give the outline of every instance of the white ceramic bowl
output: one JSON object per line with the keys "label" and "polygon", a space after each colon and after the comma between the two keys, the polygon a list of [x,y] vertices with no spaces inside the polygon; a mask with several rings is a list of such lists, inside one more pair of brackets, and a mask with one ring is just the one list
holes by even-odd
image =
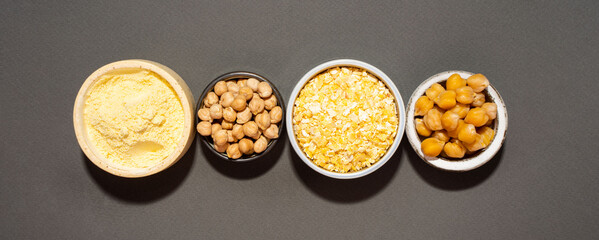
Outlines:
{"label": "white ceramic bowl", "polygon": [[[93,72],[85,81],[79,91],[75,102],[73,116],[74,126],[77,139],[81,148],[86,155],[95,165],[112,174],[119,176],[132,178],[148,176],[159,172],[169,167],[178,161],[188,150],[195,136],[194,113],[194,98],[189,88],[183,79],[179,75],[169,68],[161,64],[152,61],[135,59],[114,62],[106,65]],[[183,133],[175,149],[171,154],[154,166],[147,168],[129,168],[113,163],[97,152],[93,143],[89,141],[84,119],[84,110],[86,97],[89,90],[95,84],[99,77],[111,71],[122,68],[137,68],[146,69],[155,72],[166,80],[174,89],[183,107],[184,115],[184,122]]]}
{"label": "white ceramic bowl", "polygon": [[446,81],[452,74],[456,73],[465,79],[473,75],[473,73],[464,71],[453,70],[439,73],[429,78],[422,83],[418,87],[413,93],[408,104],[407,113],[406,133],[409,141],[412,147],[416,152],[426,163],[442,170],[462,172],[471,170],[479,167],[488,162],[500,149],[505,139],[508,122],[507,110],[503,101],[497,90],[491,84],[483,92],[487,98],[497,105],[497,117],[494,123],[495,136],[489,146],[475,154],[458,160],[447,159],[442,157],[430,157],[423,154],[421,148],[421,141],[415,128],[414,117],[415,102],[419,97],[424,95],[426,90],[433,84]]}
{"label": "white ceramic bowl", "polygon": [[[286,127],[292,147],[302,160],[306,164],[315,171],[331,178],[344,179],[351,179],[365,176],[375,171],[386,163],[391,157],[397,149],[404,133],[405,125],[405,111],[403,102],[400,94],[395,85],[387,75],[377,68],[367,63],[361,61],[349,59],[339,59],[323,63],[315,67],[306,73],[300,80],[294,88],[289,99],[288,106],[286,112]],[[376,163],[371,166],[356,172],[346,173],[341,173],[329,171],[322,168],[313,163],[305,154],[298,144],[294,131],[292,118],[295,101],[299,93],[308,81],[325,70],[335,67],[343,67],[341,66],[354,67],[364,69],[375,76],[384,83],[394,96],[397,109],[399,123],[396,135],[393,143],[382,157]]]}

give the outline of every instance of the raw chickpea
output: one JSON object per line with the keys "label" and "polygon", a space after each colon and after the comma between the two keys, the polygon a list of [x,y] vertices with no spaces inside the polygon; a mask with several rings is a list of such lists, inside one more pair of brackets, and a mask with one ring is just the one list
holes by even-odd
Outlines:
{"label": "raw chickpea", "polygon": [[439,94],[435,100],[435,102],[440,108],[445,109],[449,109],[453,108],[456,104],[456,92],[452,90],[448,90]]}
{"label": "raw chickpea", "polygon": [[217,145],[221,146],[227,143],[228,141],[227,131],[225,130],[219,130],[211,137],[213,137],[213,141],[215,145]]}
{"label": "raw chickpea", "polygon": [[230,144],[226,151],[227,152],[227,156],[232,159],[237,159],[241,157],[242,155],[242,154],[239,149],[239,144],[235,143],[234,144]]}
{"label": "raw chickpea", "polygon": [[238,95],[233,101],[231,105],[232,108],[237,111],[241,111],[245,109],[247,104],[247,103],[244,96]]}
{"label": "raw chickpea", "polygon": [[441,123],[444,129],[449,131],[453,131],[454,130],[458,127],[458,123],[460,119],[459,115],[456,113],[451,111],[447,111],[442,115],[441,119]]}
{"label": "raw chickpea", "polygon": [[436,108],[432,108],[434,109],[429,110],[425,116],[424,116],[423,120],[427,128],[434,131],[443,129],[441,122],[442,113]]}
{"label": "raw chickpea", "polygon": [[463,158],[466,152],[466,149],[460,141],[456,139],[452,139],[451,141],[445,144],[444,149],[445,154],[450,157],[455,158]]}
{"label": "raw chickpea", "polygon": [[213,119],[221,119],[223,114],[223,109],[221,105],[219,104],[215,104],[210,107],[210,117]]}
{"label": "raw chickpea", "polygon": [[229,122],[235,122],[237,113],[236,112],[232,107],[228,107],[223,110],[223,119]]}
{"label": "raw chickpea", "polygon": [[241,87],[239,90],[239,95],[244,96],[246,101],[248,101],[253,98],[253,90],[250,88],[246,86],[247,87]]}
{"label": "raw chickpea", "polygon": [[462,118],[466,117],[467,114],[470,109],[470,106],[466,104],[458,103],[453,108],[448,111],[450,111],[458,114],[460,118]]}
{"label": "raw chickpea", "polygon": [[415,119],[415,126],[417,131],[419,135],[426,137],[430,136],[432,132],[431,130],[427,128],[423,121],[424,120],[420,118],[416,118],[418,119]]}
{"label": "raw chickpea", "polygon": [[203,121],[207,121],[212,122],[212,119],[210,115],[210,109],[208,108],[200,108],[202,109],[198,110],[198,117]]}
{"label": "raw chickpea", "polygon": [[239,87],[235,81],[231,81],[227,82],[227,87],[229,92],[238,93],[239,91]]}
{"label": "raw chickpea", "polygon": [[271,122],[270,115],[267,111],[263,111],[262,113],[256,115],[255,117],[255,121],[260,129],[263,131],[267,129],[270,126]]}
{"label": "raw chickpea", "polygon": [[212,131],[211,124],[211,123],[207,121],[203,121],[197,124],[197,130],[199,134],[203,136],[207,136],[211,135],[211,129]]}
{"label": "raw chickpea", "polygon": [[485,95],[482,93],[476,93],[476,94],[472,103],[471,106],[476,107],[481,107],[485,102]]}
{"label": "raw chickpea", "polygon": [[247,79],[238,79],[237,81],[237,85],[241,88],[246,87],[247,85]]}
{"label": "raw chickpea", "polygon": [[231,130],[227,130],[227,141],[231,143],[236,141],[235,137],[233,135]]}
{"label": "raw chickpea", "polygon": [[489,102],[488,103],[484,103],[481,108],[485,111],[490,120],[496,119],[497,113],[497,106],[495,103]]}
{"label": "raw chickpea", "polygon": [[206,107],[210,107],[215,104],[218,103],[218,99],[219,99],[215,92],[209,92],[205,98],[204,101],[204,106]]}
{"label": "raw chickpea", "polygon": [[455,73],[454,73],[447,79],[446,84],[446,89],[449,90],[455,90],[461,87],[466,86],[467,81],[463,79],[459,74]]}
{"label": "raw chickpea", "polygon": [[279,129],[276,124],[271,124],[263,133],[264,137],[268,138],[269,139],[275,139],[279,137]]}
{"label": "raw chickpea", "polygon": [[489,117],[484,109],[480,108],[477,107],[470,110],[464,120],[467,123],[472,124],[476,127],[480,127],[485,125],[489,119]]}
{"label": "raw chickpea", "polygon": [[259,97],[258,98],[254,97],[249,103],[249,105],[248,105],[250,110],[253,114],[257,114],[263,111],[265,106],[264,100]]}
{"label": "raw chickpea", "polygon": [[279,123],[282,119],[282,108],[279,106],[277,106],[273,108],[272,109],[270,112],[270,119],[271,123]]}
{"label": "raw chickpea", "polygon": [[415,116],[424,116],[428,111],[434,107],[434,102],[431,100],[426,96],[422,96],[416,101],[415,106]]}
{"label": "raw chickpea", "polygon": [[235,124],[231,130],[233,135],[237,140],[241,139],[245,136],[243,132],[243,126],[239,124]]}
{"label": "raw chickpea", "polygon": [[243,124],[251,120],[252,116],[252,112],[250,111],[249,107],[247,107],[242,111],[237,113],[237,118],[236,122],[239,124]]}
{"label": "raw chickpea", "polygon": [[252,89],[253,91],[257,91],[258,89],[258,85],[260,82],[260,81],[254,78],[250,78],[248,79],[247,80],[246,85]]}
{"label": "raw chickpea", "polygon": [[222,94],[220,98],[220,104],[224,107],[226,108],[231,106],[232,103],[235,98],[233,93],[231,92],[226,92]]}
{"label": "raw chickpea", "polygon": [[436,99],[439,94],[445,90],[442,85],[438,84],[440,83],[434,83],[430,88],[426,90],[426,96],[427,96],[432,100]]}
{"label": "raw chickpea", "polygon": [[243,131],[246,137],[247,136],[256,139],[260,134],[258,126],[254,121],[249,121],[243,125]]}
{"label": "raw chickpea", "polygon": [[458,121],[458,125],[456,129],[454,130],[447,130],[448,134],[451,138],[458,138],[458,134],[460,129],[467,123],[463,122],[465,121],[461,119],[459,120]]}
{"label": "raw chickpea", "polygon": [[229,122],[225,120],[224,119],[221,123],[221,125],[222,129],[229,130],[231,130],[232,129],[234,124],[233,122]]}
{"label": "raw chickpea", "polygon": [[227,141],[225,144],[221,145],[216,145],[215,143],[214,147],[217,152],[224,153],[229,146],[229,144]]}
{"label": "raw chickpea", "polygon": [[476,95],[472,88],[468,86],[464,86],[457,89],[456,90],[456,100],[460,103],[467,104],[471,104],[474,100],[474,98]]}
{"label": "raw chickpea", "polygon": [[458,132],[458,139],[464,143],[471,143],[475,141],[478,134],[476,132],[474,125],[470,124],[466,124],[460,128]]}
{"label": "raw chickpea", "polygon": [[489,82],[488,80],[484,75],[480,74],[474,74],[467,79],[467,84],[477,93],[478,93],[482,92],[485,88],[489,86]]}
{"label": "raw chickpea", "polygon": [[450,138],[448,134],[447,131],[443,130],[438,130],[440,131],[435,131],[431,136],[431,137],[436,138],[443,142],[447,142],[451,139]]}
{"label": "raw chickpea", "polygon": [[254,153],[254,144],[252,140],[245,138],[244,138],[239,141],[239,149],[243,154],[250,155]]}
{"label": "raw chickpea", "polygon": [[493,139],[495,133],[493,129],[489,127],[485,126],[478,129],[477,132],[482,138],[483,143],[485,147],[489,145]]}
{"label": "raw chickpea", "polygon": [[228,91],[227,85],[225,81],[219,81],[214,87],[214,91],[216,95],[220,96],[226,92]]}
{"label": "raw chickpea", "polygon": [[434,157],[439,155],[443,149],[445,143],[436,138],[430,138],[426,139],[422,141],[421,146],[421,147],[423,154],[428,155],[426,156]]}
{"label": "raw chickpea", "polygon": [[268,145],[268,143],[267,139],[263,136],[259,137],[254,144],[254,152],[259,153],[264,152]]}
{"label": "raw chickpea", "polygon": [[264,100],[264,107],[265,109],[270,111],[272,109],[276,106],[277,106],[277,99],[275,95],[273,93],[272,95]]}
{"label": "raw chickpea", "polygon": [[272,89],[270,85],[266,82],[260,82],[258,85],[258,89],[257,91],[262,98],[266,98],[270,97],[272,93]]}
{"label": "raw chickpea", "polygon": [[222,127],[220,123],[213,123],[211,127],[211,131],[212,135],[213,135],[220,130],[222,130]]}

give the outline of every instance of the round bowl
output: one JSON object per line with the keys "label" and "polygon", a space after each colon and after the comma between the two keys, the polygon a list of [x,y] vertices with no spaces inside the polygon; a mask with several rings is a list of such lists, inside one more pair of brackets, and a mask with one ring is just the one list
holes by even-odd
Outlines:
{"label": "round bowl", "polygon": [[[79,145],[85,154],[95,165],[109,173],[119,176],[130,178],[135,178],[147,176],[157,173],[169,167],[178,161],[188,150],[193,140],[194,123],[193,119],[194,113],[194,98],[189,88],[183,79],[175,72],[169,68],[161,64],[147,60],[134,59],[132,60],[124,60],[111,63],[99,68],[86,79],[78,93],[75,101],[73,115],[74,128]],[[127,68],[138,68],[151,71],[159,75],[167,81],[172,87],[176,93],[183,107],[184,115],[184,122],[183,133],[174,151],[164,159],[153,166],[146,168],[136,168],[126,167],[116,164],[99,154],[94,145],[89,139],[86,127],[84,121],[84,112],[85,102],[88,92],[97,81],[99,77],[114,70]]]}
{"label": "round bowl", "polygon": [[[306,73],[299,81],[294,88],[289,99],[289,107],[286,112],[287,126],[287,131],[290,142],[297,155],[301,158],[303,162],[315,171],[329,177],[339,179],[352,179],[365,176],[375,171],[384,165],[391,157],[397,149],[404,133],[405,125],[405,114],[404,105],[400,93],[390,78],[383,72],[377,68],[367,63],[361,61],[350,59],[339,59],[323,63],[315,67]],[[296,99],[307,82],[315,76],[328,69],[335,67],[345,67],[355,67],[364,69],[375,76],[382,81],[394,96],[397,109],[399,123],[395,138],[392,144],[384,155],[373,165],[355,172],[345,173],[332,172],[322,168],[313,163],[305,154],[298,144],[296,136],[294,132],[293,123],[293,108]]]}
{"label": "round bowl", "polygon": [[[278,104],[281,108],[283,113],[285,113],[285,105],[280,93],[273,83],[264,77],[255,73],[243,71],[237,71],[224,74],[211,81],[206,88],[205,88],[197,102],[197,106],[196,113],[202,108],[203,106],[203,100],[209,92],[213,90],[214,86],[220,81],[224,81],[242,78],[255,78],[261,81],[267,82],[273,90],[273,94],[277,97]],[[238,159],[232,159],[227,157],[226,153],[221,153],[215,150],[212,138],[207,136],[203,136],[196,132],[201,141],[209,150],[222,159],[233,162],[249,162],[257,159],[268,153],[276,144],[282,135],[285,124],[285,120],[284,116],[279,124],[279,138],[269,141],[267,148],[263,152],[250,155],[242,155],[242,157]],[[196,114],[196,124],[199,123],[199,118]]]}
{"label": "round bowl", "polygon": [[409,141],[412,147],[416,152],[420,158],[430,165],[443,170],[460,172],[472,170],[477,168],[488,162],[500,149],[505,139],[508,123],[508,119],[506,107],[501,97],[496,89],[490,84],[483,92],[488,100],[494,102],[497,106],[497,117],[493,125],[495,136],[491,143],[485,148],[470,156],[460,159],[451,159],[440,157],[431,157],[424,155],[421,149],[421,140],[415,128],[414,119],[414,114],[415,104],[418,98],[424,95],[426,90],[435,83],[440,83],[446,81],[452,74],[457,73],[464,79],[474,75],[474,73],[463,71],[453,70],[439,73],[429,78],[419,85],[412,95],[408,104],[407,113],[406,133]]}

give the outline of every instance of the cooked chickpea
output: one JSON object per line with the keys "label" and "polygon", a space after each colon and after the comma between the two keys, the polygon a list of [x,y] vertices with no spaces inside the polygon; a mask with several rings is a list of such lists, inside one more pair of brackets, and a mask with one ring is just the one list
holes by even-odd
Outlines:
{"label": "cooked chickpea", "polygon": [[270,112],[270,119],[271,123],[279,123],[282,119],[282,113],[283,115],[282,108],[279,106],[277,106],[273,108],[272,109]]}
{"label": "cooked chickpea", "polygon": [[221,145],[216,145],[215,143],[214,147],[217,152],[224,153],[229,146],[229,144],[227,141],[226,143]]}
{"label": "cooked chickpea", "polygon": [[476,93],[476,94],[472,103],[471,106],[476,107],[481,107],[485,102],[485,95],[482,93]]}
{"label": "cooked chickpea", "polygon": [[201,122],[197,124],[197,130],[199,134],[203,136],[207,136],[211,135],[211,123],[207,121],[201,121]]}
{"label": "cooked chickpea", "polygon": [[486,102],[488,103],[484,103],[481,107],[486,113],[490,120],[496,119],[497,113],[497,106],[496,104],[491,102]]}
{"label": "cooked chickpea", "polygon": [[228,81],[227,83],[227,87],[229,92],[238,93],[239,91],[239,87],[235,81]]}
{"label": "cooked chickpea", "polygon": [[484,75],[480,74],[474,74],[467,79],[467,84],[477,93],[478,93],[482,92],[485,88],[489,86],[489,82],[488,80]]}
{"label": "cooked chickpea", "polygon": [[225,130],[219,130],[211,137],[213,137],[213,141],[215,145],[217,145],[221,146],[228,142],[228,138],[227,131]]}
{"label": "cooked chickpea", "polygon": [[441,121],[442,113],[436,108],[432,108],[434,109],[429,110],[425,116],[424,116],[423,120],[427,128],[434,131],[438,130],[442,130],[443,128]]}
{"label": "cooked chickpea", "polygon": [[241,88],[246,87],[247,85],[247,79],[238,79],[237,81],[237,85]]}
{"label": "cooked chickpea", "polygon": [[267,146],[268,146],[268,142],[266,138],[264,136],[260,136],[254,143],[254,152],[256,153],[260,153],[266,150]]}
{"label": "cooked chickpea", "polygon": [[200,108],[202,109],[198,110],[198,117],[203,121],[207,121],[212,122],[212,119],[210,115],[210,109],[208,108]]}
{"label": "cooked chickpea", "polygon": [[444,149],[443,149],[446,155],[453,158],[463,158],[466,152],[466,149],[460,141],[456,139],[452,139],[451,141],[445,144]]}
{"label": "cooked chickpea", "polygon": [[226,151],[227,152],[227,156],[232,159],[237,159],[241,157],[242,155],[242,154],[239,149],[239,144],[235,143],[234,144],[230,144]]}
{"label": "cooked chickpea", "polygon": [[244,135],[255,139],[259,137],[260,134],[258,125],[253,121],[249,121],[243,125],[243,129]]}
{"label": "cooked chickpea", "polygon": [[265,109],[270,111],[272,109],[277,106],[277,99],[275,95],[273,93],[272,95],[264,100],[264,107]]}
{"label": "cooked chickpea", "polygon": [[484,109],[480,108],[477,107],[470,110],[464,120],[467,123],[472,124],[476,127],[480,127],[485,125],[489,119],[489,117]]}
{"label": "cooked chickpea", "polygon": [[468,86],[464,86],[457,89],[456,90],[456,98],[457,102],[465,104],[470,104],[473,102],[476,95],[472,88]]}
{"label": "cooked chickpea", "polygon": [[426,96],[422,96],[416,101],[415,106],[415,116],[424,116],[429,110],[433,108],[435,103]]}
{"label": "cooked chickpea", "polygon": [[460,119],[459,115],[456,113],[451,111],[447,111],[442,115],[441,119],[441,123],[444,129],[449,131],[453,131],[454,130],[458,127],[458,123]]}
{"label": "cooked chickpea", "polygon": [[221,105],[219,104],[215,104],[210,107],[210,117],[213,119],[221,119],[223,114],[223,109]]}
{"label": "cooked chickpea", "polygon": [[263,111],[263,112],[256,115],[255,117],[255,121],[260,129],[260,130],[264,131],[265,130],[270,126],[271,122],[270,115],[267,111]]}
{"label": "cooked chickpea", "polygon": [[239,95],[244,96],[246,101],[248,101],[253,98],[253,90],[250,88],[246,86],[245,87],[241,87],[239,90]]}
{"label": "cooked chickpea", "polygon": [[231,92],[226,92],[222,94],[220,98],[220,104],[225,108],[230,107],[232,103],[235,98],[233,93]]}
{"label": "cooked chickpea", "polygon": [[492,128],[485,126],[478,129],[477,132],[482,138],[483,143],[485,147],[489,145],[493,139],[494,137],[495,132]]}
{"label": "cooked chickpea", "polygon": [[439,155],[443,149],[445,143],[436,138],[430,138],[426,139],[422,141],[421,146],[421,147],[423,154],[428,155],[426,156],[434,157]]}
{"label": "cooked chickpea", "polygon": [[263,133],[264,137],[268,138],[269,139],[275,139],[279,137],[279,129],[276,124],[272,124],[266,129],[265,129]]}
{"label": "cooked chickpea", "polygon": [[205,98],[204,101],[204,106],[206,107],[210,107],[215,104],[218,103],[219,98],[218,97],[214,92],[209,92]]}
{"label": "cooked chickpea", "polygon": [[461,119],[459,120],[458,121],[458,125],[456,129],[454,130],[447,130],[448,134],[451,138],[458,138],[458,134],[460,129],[467,123],[463,122],[465,121]]}
{"label": "cooked chickpea", "polygon": [[466,86],[467,82],[459,75],[460,74],[454,73],[447,79],[446,84],[446,89],[449,90],[455,90],[461,87]]}
{"label": "cooked chickpea", "polygon": [[219,82],[215,84],[214,89],[215,94],[219,96],[220,96],[226,92],[228,91],[227,85],[225,81],[219,81]]}
{"label": "cooked chickpea", "polygon": [[418,118],[416,119],[415,120],[415,126],[417,131],[419,135],[426,137],[430,136],[432,133],[432,131],[425,126],[423,119],[419,118]]}
{"label": "cooked chickpea", "polygon": [[266,98],[270,97],[272,93],[272,89],[270,85],[266,82],[261,82],[258,84],[258,88],[257,91],[262,98]]}
{"label": "cooked chickpea", "polygon": [[250,111],[249,107],[247,107],[242,111],[237,113],[236,118],[237,116],[237,118],[236,122],[239,124],[243,124],[251,120],[252,116],[252,112]]}
{"label": "cooked chickpea", "polygon": [[257,91],[258,89],[258,85],[260,82],[260,81],[254,78],[250,78],[248,79],[247,80],[246,85],[252,89],[253,91]]}
{"label": "cooked chickpea", "polygon": [[258,97],[259,98],[254,97],[249,103],[249,105],[248,105],[250,110],[253,114],[257,114],[263,111],[265,106],[264,100],[262,98]]}
{"label": "cooked chickpea", "polygon": [[466,104],[458,103],[451,109],[447,111],[450,111],[458,114],[460,118],[462,118],[466,117],[467,114],[470,109],[470,106]]}
{"label": "cooked chickpea", "polygon": [[232,107],[228,107],[223,110],[223,119],[228,122],[235,122],[235,120],[237,117],[237,112],[234,111]]}
{"label": "cooked chickpea", "polygon": [[238,95],[233,101],[231,105],[232,108],[236,111],[241,111],[245,109],[247,105],[247,103],[244,96]]}
{"label": "cooked chickpea", "polygon": [[460,128],[458,134],[458,139],[464,143],[471,143],[475,141],[478,134],[476,132],[474,125],[470,124],[466,124]]}
{"label": "cooked chickpea", "polygon": [[252,140],[245,138],[244,138],[239,141],[239,149],[243,154],[250,155],[254,153],[254,144]]}
{"label": "cooked chickpea", "polygon": [[450,138],[448,134],[447,131],[443,130],[438,130],[440,131],[435,131],[431,136],[431,137],[436,138],[443,142],[447,142],[451,139]]}
{"label": "cooked chickpea", "polygon": [[233,136],[238,140],[243,138],[245,136],[243,132],[243,126],[239,124],[235,124],[232,129],[231,131]]}
{"label": "cooked chickpea", "polygon": [[449,109],[453,108],[456,104],[456,92],[452,90],[448,90],[439,94],[435,100],[435,102],[440,108],[445,109]]}
{"label": "cooked chickpea", "polygon": [[439,94],[444,91],[445,91],[444,87],[438,83],[434,83],[430,88],[426,90],[426,96],[427,96],[432,100],[436,99]]}
{"label": "cooked chickpea", "polygon": [[476,134],[473,141],[471,143],[463,142],[462,140],[462,143],[466,148],[468,151],[473,152],[481,149],[487,146],[484,143],[482,135]]}
{"label": "cooked chickpea", "polygon": [[234,124],[233,122],[229,122],[225,120],[224,119],[221,123],[221,125],[222,129],[229,130],[231,130],[232,129]]}
{"label": "cooked chickpea", "polygon": [[227,130],[227,141],[231,143],[236,141],[236,140],[232,133],[232,130]]}
{"label": "cooked chickpea", "polygon": [[217,132],[223,129],[222,128],[222,127],[220,123],[213,123],[211,127],[211,132],[213,136],[216,132]]}

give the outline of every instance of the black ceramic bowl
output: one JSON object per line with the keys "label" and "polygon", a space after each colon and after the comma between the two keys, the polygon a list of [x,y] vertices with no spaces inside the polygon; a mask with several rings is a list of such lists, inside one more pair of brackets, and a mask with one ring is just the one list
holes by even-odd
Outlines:
{"label": "black ceramic bowl", "polygon": [[[283,114],[285,114],[285,105],[281,94],[271,81],[259,75],[251,72],[239,71],[224,74],[211,81],[207,87],[205,88],[197,102],[195,121],[196,125],[200,121],[197,113],[203,106],[203,100],[209,92],[213,90],[214,86],[220,81],[224,81],[236,79],[253,78],[269,83],[277,99],[277,103],[282,109]],[[278,123],[279,131],[279,138],[271,140],[264,152],[248,155],[242,155],[242,157],[238,159],[232,159],[227,157],[226,153],[221,153],[215,150],[212,138],[209,136],[203,136],[196,132],[202,143],[206,145],[209,150],[222,159],[234,162],[247,162],[255,160],[268,153],[276,144],[283,133],[285,124],[285,118],[283,115],[282,121]]]}

